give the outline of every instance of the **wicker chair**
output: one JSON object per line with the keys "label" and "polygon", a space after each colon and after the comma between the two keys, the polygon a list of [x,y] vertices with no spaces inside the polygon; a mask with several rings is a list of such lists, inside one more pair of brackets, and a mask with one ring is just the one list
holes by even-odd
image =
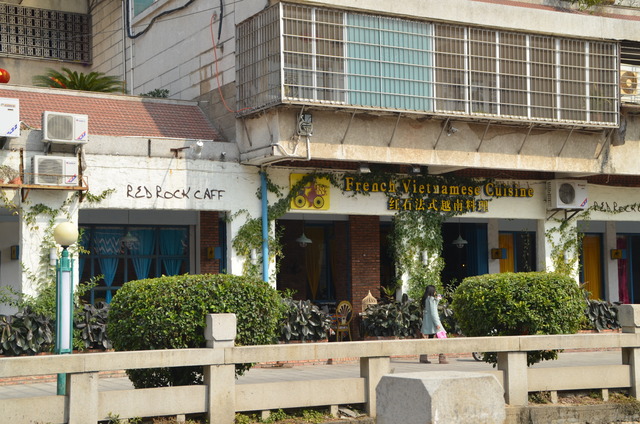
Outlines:
{"label": "wicker chair", "polygon": [[346,301],[341,301],[338,305],[336,309],[336,341],[342,341],[342,337],[346,334],[348,334],[350,342],[352,339],[350,328],[350,323],[353,315],[352,310],[352,306],[350,302]]}

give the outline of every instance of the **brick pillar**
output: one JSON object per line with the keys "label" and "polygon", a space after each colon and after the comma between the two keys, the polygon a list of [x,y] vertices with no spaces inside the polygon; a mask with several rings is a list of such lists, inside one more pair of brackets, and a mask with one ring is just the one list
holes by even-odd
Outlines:
{"label": "brick pillar", "polygon": [[200,273],[205,274],[218,274],[220,267],[220,260],[214,259],[213,258],[209,259],[208,254],[209,248],[213,248],[220,246],[219,229],[219,220],[217,211],[201,211],[200,214]]}
{"label": "brick pillar", "polygon": [[354,315],[352,333],[356,338],[360,338],[360,321],[358,315],[361,311],[363,298],[367,296],[368,292],[377,293],[380,285],[380,224],[378,216],[350,216],[349,220],[350,228],[351,276],[351,299]]}

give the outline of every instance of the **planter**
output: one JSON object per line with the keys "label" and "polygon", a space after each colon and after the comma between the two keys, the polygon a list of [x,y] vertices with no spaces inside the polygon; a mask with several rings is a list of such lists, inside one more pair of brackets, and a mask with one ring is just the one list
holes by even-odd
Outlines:
{"label": "planter", "polygon": [[17,185],[21,185],[22,183],[22,181],[20,177],[17,177],[12,179],[7,183]]}

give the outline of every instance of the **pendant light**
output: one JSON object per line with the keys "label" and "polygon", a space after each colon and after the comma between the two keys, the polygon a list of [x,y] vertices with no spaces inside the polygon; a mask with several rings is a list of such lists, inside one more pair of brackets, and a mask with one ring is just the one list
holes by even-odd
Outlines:
{"label": "pendant light", "polygon": [[312,243],[312,240],[307,237],[304,232],[305,224],[304,215],[303,218],[303,230],[301,236],[299,236],[296,240],[297,243],[303,248]]}
{"label": "pendant light", "polygon": [[119,241],[124,251],[124,248],[131,250],[136,247],[139,242],[138,238],[134,236],[131,232],[129,228],[130,220],[130,211],[127,211],[127,231],[125,235]]}
{"label": "pendant light", "polygon": [[461,249],[466,245],[468,244],[467,240],[463,239],[461,235],[461,228],[460,219],[459,222],[459,226],[458,224],[459,233],[458,238],[457,238],[451,243],[455,246],[460,249]]}

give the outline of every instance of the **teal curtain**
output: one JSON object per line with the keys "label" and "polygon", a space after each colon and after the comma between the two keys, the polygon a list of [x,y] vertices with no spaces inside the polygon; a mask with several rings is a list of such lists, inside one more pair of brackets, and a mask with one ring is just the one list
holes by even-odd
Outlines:
{"label": "teal curtain", "polygon": [[[167,229],[166,228],[161,230],[160,235],[160,247],[161,255],[166,256],[182,256],[187,249],[187,243],[188,237],[187,229],[179,228],[175,229],[171,228]],[[162,263],[165,275],[177,275],[180,271],[184,259],[180,258],[167,258],[162,259]]]}
{"label": "teal curtain", "polygon": [[140,229],[138,230],[132,230],[131,234],[138,239],[138,243],[135,243],[133,247],[130,250],[133,264],[137,279],[144,279],[148,278],[152,260],[151,256],[154,252],[156,233],[153,229]]}
{"label": "teal curtain", "polygon": [[100,266],[101,272],[104,276],[104,282],[107,287],[106,296],[106,301],[108,304],[111,300],[113,291],[111,287],[114,281],[115,275],[118,267],[120,250],[120,240],[124,234],[121,227],[116,229],[96,229],[94,233],[92,248],[97,255],[100,255],[98,262]]}

